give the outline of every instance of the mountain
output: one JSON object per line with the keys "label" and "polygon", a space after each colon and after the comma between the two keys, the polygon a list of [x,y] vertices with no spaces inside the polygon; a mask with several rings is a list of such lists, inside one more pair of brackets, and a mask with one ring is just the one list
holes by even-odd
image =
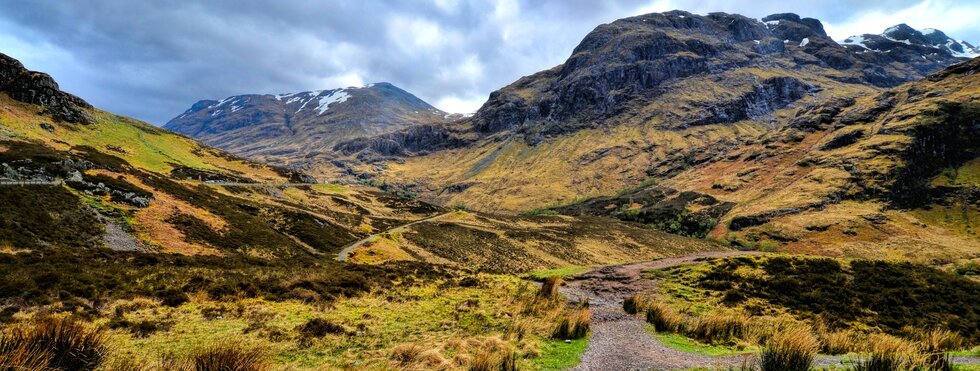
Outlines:
{"label": "mountain", "polygon": [[229,97],[219,101],[203,100],[196,103],[183,113],[168,122],[164,128],[186,135],[237,155],[281,165],[286,165],[320,157],[340,141],[398,131],[415,125],[442,122],[454,117],[435,108],[411,94],[389,83],[377,83],[358,88],[353,87],[338,89],[274,95],[242,95]]}
{"label": "mountain", "polygon": [[980,55],[980,50],[967,42],[953,39],[941,31],[934,29],[917,30],[905,24],[900,24],[887,29],[881,34],[867,34],[849,37],[843,41],[841,45],[859,47],[870,52],[881,53],[892,53],[891,56],[904,55],[903,59],[909,59],[917,57],[949,59],[947,58],[974,58]]}
{"label": "mountain", "polygon": [[[522,78],[494,93],[472,118],[458,122],[417,126],[397,132],[339,143],[336,151],[350,159],[344,166],[346,172],[404,188],[437,205],[463,204],[480,210],[509,213],[558,212],[574,215],[611,215],[648,224],[664,230],[696,236],[730,237],[755,246],[761,241],[800,250],[840,249],[839,239],[822,241],[811,231],[786,235],[766,230],[778,219],[811,212],[834,205],[849,204],[832,184],[857,186],[852,182],[892,176],[900,167],[898,161],[882,162],[874,156],[853,159],[844,167],[881,166],[880,172],[857,175],[845,170],[797,166],[825,135],[845,134],[824,127],[849,108],[863,107],[884,112],[896,107],[891,97],[907,83],[934,76],[929,74],[968,60],[930,46],[894,45],[894,52],[874,52],[852,45],[841,45],[829,38],[818,20],[780,13],[759,20],[718,12],[703,16],[676,11],[621,19],[598,27],[584,38],[564,64]],[[978,241],[969,218],[958,227],[930,229],[936,235],[919,234],[905,225],[894,232],[909,243],[893,243],[898,254],[911,245],[928,246],[931,252],[968,252]],[[893,150],[909,138],[864,132],[839,138],[828,149],[862,139]],[[878,190],[852,195],[855,200],[878,199],[863,206],[870,220],[896,203]],[[914,98],[937,104],[936,96],[949,96],[956,90],[929,92],[938,86],[921,83]],[[968,86],[973,77],[965,74],[947,83]],[[743,217],[767,216],[742,229]],[[853,250],[868,253],[874,243],[865,241]],[[915,105],[927,113],[937,108],[921,102]],[[868,226],[871,221],[848,217],[855,225]],[[957,103],[970,103],[970,96],[958,96]],[[920,220],[900,212],[902,220]],[[326,164],[321,171],[329,172],[334,164]]]}
{"label": "mountain", "polygon": [[[341,270],[336,256],[344,246],[381,231],[439,214],[449,214],[438,222],[400,229],[399,245],[382,249],[370,244],[354,251],[352,260],[379,263],[394,260],[512,272],[573,265],[611,263],[669,255],[681,251],[701,251],[723,248],[718,244],[669,235],[632,224],[606,219],[551,216],[536,218],[499,216],[449,210],[359,184],[313,184],[313,179],[304,173],[250,161],[142,122],[96,109],[83,100],[60,90],[49,75],[27,70],[17,61],[0,53],[0,182],[0,201],[0,253],[17,252],[46,255],[75,254],[97,259],[106,254],[148,253],[152,255],[201,257],[184,261],[207,266],[227,264],[299,266],[321,266],[326,273]],[[258,104],[283,104],[300,119],[318,114],[343,116],[380,99],[400,109],[419,108],[419,118],[442,114],[387,83],[370,87],[278,96],[247,96],[198,105],[188,116],[229,110],[233,114],[259,111]],[[16,182],[42,182],[36,185],[20,185]],[[391,117],[379,109],[379,117]]]}

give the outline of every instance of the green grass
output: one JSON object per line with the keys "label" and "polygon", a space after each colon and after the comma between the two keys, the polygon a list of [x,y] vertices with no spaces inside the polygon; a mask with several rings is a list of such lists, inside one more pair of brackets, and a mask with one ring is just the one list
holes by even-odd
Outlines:
{"label": "green grass", "polygon": [[739,354],[752,353],[759,350],[754,347],[748,347],[741,350],[731,346],[719,345],[712,345],[704,344],[683,335],[670,333],[656,332],[651,325],[647,325],[646,328],[652,335],[666,347],[684,352],[700,354],[711,356],[726,356]]}
{"label": "green grass", "polygon": [[582,273],[588,270],[588,267],[580,266],[565,266],[560,268],[537,271],[527,274],[527,277],[534,280],[543,280],[549,277],[558,276],[565,278]]}
{"label": "green grass", "polygon": [[950,355],[955,356],[976,356],[980,357],[980,346],[978,346],[968,350],[964,350],[949,352]]}
{"label": "green grass", "polygon": [[572,368],[580,363],[582,354],[587,350],[588,338],[573,340],[568,344],[563,341],[547,339],[542,339],[540,346],[540,356],[528,361],[528,369],[537,370],[564,370]]}

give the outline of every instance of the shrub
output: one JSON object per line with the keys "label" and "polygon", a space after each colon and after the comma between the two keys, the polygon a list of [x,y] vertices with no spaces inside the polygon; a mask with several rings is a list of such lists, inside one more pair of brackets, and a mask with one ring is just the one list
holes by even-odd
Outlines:
{"label": "shrub", "polygon": [[95,330],[91,330],[79,323],[69,319],[47,318],[28,325],[15,326],[4,338],[5,347],[10,347],[26,354],[30,353],[34,349],[42,349],[47,354],[48,368],[74,370],[93,370],[100,365],[107,355],[108,349],[104,333]]}
{"label": "shrub", "polygon": [[301,335],[308,337],[317,337],[315,338],[323,337],[329,334],[346,334],[347,330],[342,326],[326,319],[318,318],[314,318],[299,326],[298,325],[297,330]]}
{"label": "shrub", "polygon": [[259,349],[244,347],[237,345],[219,345],[199,350],[192,358],[195,370],[200,371],[249,371],[264,370],[268,369],[265,359],[265,352]]}
{"label": "shrub", "polygon": [[585,337],[589,334],[591,321],[589,308],[581,308],[572,310],[562,317],[557,327],[553,333],[551,338],[558,339],[580,339]]}
{"label": "shrub", "polygon": [[165,289],[157,292],[156,296],[160,299],[162,304],[166,306],[173,307],[177,307],[186,302],[189,301],[189,297],[183,291],[176,289]]}
{"label": "shrub", "polygon": [[541,287],[539,292],[539,296],[545,298],[554,298],[559,296],[558,289],[561,283],[561,276],[550,276],[545,279]]}
{"label": "shrub", "polygon": [[808,330],[797,328],[774,334],[760,354],[760,367],[762,371],[804,371],[809,370],[819,345],[817,339]]}
{"label": "shrub", "polygon": [[675,332],[680,332],[684,327],[684,316],[663,303],[657,302],[650,302],[646,308],[646,321],[652,325],[656,331]]}

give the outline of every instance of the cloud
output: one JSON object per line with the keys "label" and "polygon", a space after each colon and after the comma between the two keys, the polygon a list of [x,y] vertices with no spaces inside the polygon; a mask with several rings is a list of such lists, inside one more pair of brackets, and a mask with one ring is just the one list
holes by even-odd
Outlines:
{"label": "cloud", "polygon": [[250,93],[280,93],[324,89],[384,81],[397,85],[450,112],[473,112],[491,92],[529,74],[555,66],[565,60],[581,39],[597,25],[646,12],[682,9],[702,14],[715,11],[738,13],[757,18],[776,12],[792,12],[821,19],[836,38],[848,33],[880,32],[891,23],[905,22],[916,27],[934,27],[968,41],[980,41],[980,31],[972,24],[978,17],[978,0],[888,0],[862,3],[840,0],[794,4],[783,0],[619,0],[480,0],[287,2],[248,0],[220,0],[197,2],[98,0],[82,1],[36,0],[27,3],[15,0],[0,0],[0,51],[22,60],[29,68],[51,73],[64,88],[103,108],[161,125],[197,101]]}

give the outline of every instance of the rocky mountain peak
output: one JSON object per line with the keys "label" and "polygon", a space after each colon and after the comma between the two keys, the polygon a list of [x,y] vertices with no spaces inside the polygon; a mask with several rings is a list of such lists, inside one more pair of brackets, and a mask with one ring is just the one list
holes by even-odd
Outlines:
{"label": "rocky mountain peak", "polygon": [[827,37],[826,33],[821,22],[813,18],[802,18],[798,15],[793,13],[780,13],[767,16],[761,19],[773,33],[776,37],[797,42],[801,41],[805,38],[814,36]]}
{"label": "rocky mountain peak", "polygon": [[57,120],[78,123],[90,123],[95,120],[86,110],[91,109],[92,106],[80,98],[60,90],[59,86],[52,77],[47,74],[28,70],[17,60],[4,54],[0,53],[0,92],[5,93],[13,99],[22,102],[39,105],[45,108],[44,113],[50,115]]}
{"label": "rocky mountain peak", "polygon": [[187,135],[236,154],[286,165],[286,161],[318,156],[323,151],[328,151],[339,141],[388,133],[422,123],[442,122],[448,120],[449,115],[391,83],[381,82],[358,87],[349,87],[281,94],[251,94],[231,96],[220,100],[200,100],[187,110],[167,123],[164,128]]}
{"label": "rocky mountain peak", "polygon": [[967,42],[953,39],[940,30],[929,28],[921,31],[903,23],[887,28],[882,34],[865,34],[848,37],[841,44],[847,46],[858,47],[870,52],[904,54],[913,53],[928,56],[934,54],[954,58],[972,58],[980,56],[980,50]]}

